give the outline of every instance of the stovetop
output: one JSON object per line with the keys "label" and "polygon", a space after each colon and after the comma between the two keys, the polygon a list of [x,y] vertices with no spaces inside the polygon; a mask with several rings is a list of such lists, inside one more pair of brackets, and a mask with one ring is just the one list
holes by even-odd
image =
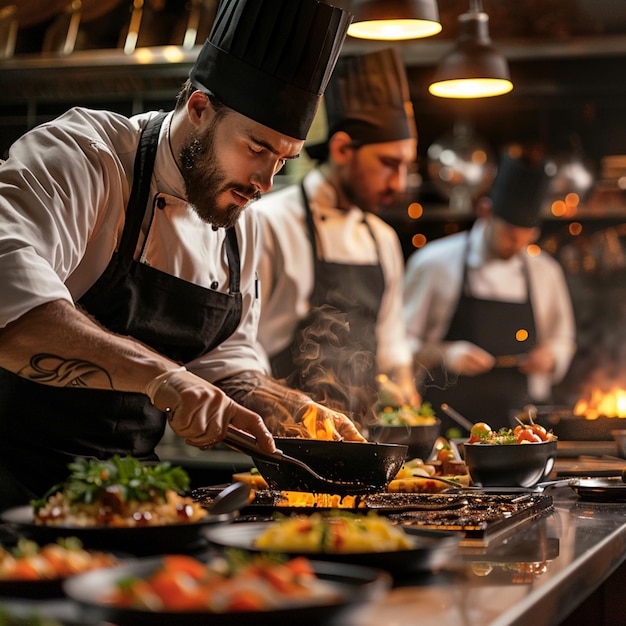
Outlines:
{"label": "stovetop", "polygon": [[[492,494],[470,493],[456,496],[450,507],[437,510],[419,509],[408,509],[396,512],[389,510],[384,512],[390,520],[408,528],[461,532],[463,536],[461,543],[461,547],[482,547],[494,540],[508,534],[520,524],[553,509],[553,497],[540,494]],[[432,496],[431,502],[435,505],[437,496]]]}
{"label": "stovetop", "polygon": [[[553,497],[538,493],[506,493],[503,487],[503,493],[484,493],[472,491],[444,494],[418,494],[378,493],[346,498],[336,498],[331,506],[290,506],[284,495],[279,492],[264,490],[256,491],[250,504],[242,509],[235,523],[248,522],[271,521],[276,515],[307,514],[316,511],[346,510],[367,512],[372,511],[385,515],[391,521],[406,528],[455,533],[461,533],[461,547],[485,547],[492,541],[507,535],[519,525],[553,509]],[[217,487],[206,487],[197,489],[192,493],[195,500],[208,507],[217,493],[222,489],[224,485]]]}

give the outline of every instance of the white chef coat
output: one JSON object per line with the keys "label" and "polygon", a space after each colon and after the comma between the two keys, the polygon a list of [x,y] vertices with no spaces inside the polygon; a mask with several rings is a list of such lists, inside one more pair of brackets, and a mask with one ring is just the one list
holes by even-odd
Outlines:
{"label": "white chef coat", "polygon": [[[522,253],[527,264],[533,310],[538,344],[550,345],[556,360],[555,371],[550,375],[529,375],[529,393],[534,400],[543,401],[549,398],[551,386],[561,381],[568,369],[576,349],[574,313],[564,274],[557,261],[543,251],[532,257],[525,251],[509,260],[488,258],[485,243],[486,219],[478,219],[470,231],[467,261],[469,286],[473,297],[513,302],[524,302],[527,296],[527,289],[522,266]],[[410,350],[417,352],[425,342],[441,342],[447,333],[460,295],[463,272],[463,258],[467,249],[467,233],[460,233],[431,242],[411,255],[407,262],[404,281],[405,319]]]}
{"label": "white chef coat", "polygon": [[[385,289],[376,324],[377,351],[376,358],[379,371],[389,371],[395,366],[404,366],[411,363],[411,354],[407,346],[404,329],[402,307],[402,281],[404,262],[400,244],[395,230],[378,217],[353,206],[347,211],[336,208],[337,202],[336,193],[318,169],[313,169],[303,179],[318,236],[318,252],[327,262],[358,264],[376,264],[378,260],[375,243],[363,219],[367,220],[378,245],[385,284]],[[253,205],[252,210],[258,213],[262,223],[263,251],[259,266],[259,276],[262,304],[259,325],[259,349],[272,358],[291,343],[299,321],[306,316],[310,308],[310,299],[313,289],[313,254],[307,231],[301,185],[293,185],[269,194]],[[266,364],[269,372],[269,360]]]}
{"label": "white chef coat", "polygon": [[[74,303],[86,292],[106,268],[122,234],[126,209],[132,184],[134,159],[143,125],[154,113],[143,114],[129,119],[115,113],[74,108],[56,120],[37,127],[15,142],[5,163],[0,166],[0,283],[3,287],[0,311],[0,328],[37,306],[60,298]],[[151,197],[165,193],[166,208],[157,210],[140,260],[158,269],[195,284],[227,292],[229,279],[224,229],[216,229],[202,221],[184,199],[184,184],[169,144],[170,113],[162,125],[151,188]],[[233,335],[209,353],[188,364],[188,368],[212,382],[244,371],[261,371],[261,365],[254,349],[259,310],[255,272],[260,248],[256,243],[259,228],[252,213],[244,211],[236,227],[240,250],[243,311],[239,326]],[[146,229],[144,224],[138,248],[144,243]]]}

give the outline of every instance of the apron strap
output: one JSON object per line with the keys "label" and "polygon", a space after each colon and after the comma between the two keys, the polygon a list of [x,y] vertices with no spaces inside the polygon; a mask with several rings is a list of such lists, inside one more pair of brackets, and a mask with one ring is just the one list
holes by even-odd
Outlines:
{"label": "apron strap", "polygon": [[124,228],[118,252],[121,261],[128,267],[132,261],[149,197],[153,167],[155,162],[161,125],[168,113],[162,112],[149,120],[141,134],[140,144],[135,157],[133,177],[133,184],[127,208],[126,218],[127,222]]}
{"label": "apron strap", "polygon": [[312,212],[307,194],[304,185],[304,179],[300,183],[301,190],[303,198],[303,203],[305,211],[305,216],[308,236],[311,243],[313,254],[313,285],[315,285],[317,281],[317,264],[316,262],[318,257],[317,253],[316,236],[316,232]]}
{"label": "apron strap", "polygon": [[237,294],[240,290],[240,255],[236,231],[234,226],[226,229],[226,251],[229,264],[230,275],[229,290],[230,294]]}

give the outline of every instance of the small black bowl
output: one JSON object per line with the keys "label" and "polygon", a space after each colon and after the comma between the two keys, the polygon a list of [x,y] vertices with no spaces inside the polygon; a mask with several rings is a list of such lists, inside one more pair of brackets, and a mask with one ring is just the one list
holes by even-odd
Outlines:
{"label": "small black bowl", "polygon": [[369,426],[369,438],[373,441],[381,443],[390,443],[407,445],[408,449],[408,458],[421,458],[423,461],[428,459],[435,443],[441,432],[441,421],[437,418],[435,423],[431,424],[408,426],[410,425],[398,426],[379,424],[374,424]]}
{"label": "small black bowl", "polygon": [[522,444],[501,444],[463,443],[464,457],[473,484],[485,487],[532,487],[549,475],[554,465],[557,451],[557,440]]}

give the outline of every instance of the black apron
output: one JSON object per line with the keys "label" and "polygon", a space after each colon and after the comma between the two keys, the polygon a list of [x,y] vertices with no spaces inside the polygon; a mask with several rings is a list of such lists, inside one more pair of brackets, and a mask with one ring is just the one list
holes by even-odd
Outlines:
{"label": "black apron", "polygon": [[[423,400],[431,402],[442,422],[443,432],[457,424],[444,415],[440,409],[441,403],[447,403],[472,422],[485,421],[494,429],[513,426],[515,422],[511,414],[521,409],[529,402],[527,377],[514,368],[495,368],[488,372],[477,376],[460,376],[437,367],[433,372],[433,379],[427,378],[424,382]],[[521,303],[500,301],[476,298],[471,295],[468,282],[467,253],[469,249],[469,235],[468,245],[465,251],[461,295],[444,341],[456,341],[463,340],[472,342],[495,356],[528,353],[536,344],[536,331],[530,295],[530,285],[526,260],[522,262],[528,297]],[[521,342],[516,339],[516,332],[524,328],[528,334],[526,340]]]}
{"label": "black apron", "polygon": [[[67,464],[76,456],[107,458],[115,454],[134,456],[142,460],[156,460],[155,448],[164,433],[166,421],[165,414],[155,408],[144,394],[90,389],[60,388],[34,383],[0,368],[0,466],[0,497],[4,506],[10,498],[26,500],[29,494],[42,495],[48,488],[68,477]],[[133,186],[128,204],[126,220],[120,244],[104,273],[79,301],[79,305],[110,331],[135,338],[175,361],[185,363],[207,352],[228,338],[238,326],[242,311],[239,251],[234,227],[227,231],[226,248],[230,272],[229,293],[225,294],[198,286],[155,269],[133,258],[149,199],[150,187],[160,128],[165,114],[161,114],[149,121],[143,133],[135,161]],[[16,482],[9,490],[9,476]]]}
{"label": "black apron", "polygon": [[[360,265],[328,262],[318,256],[315,227],[308,197],[301,183],[308,237],[311,243],[314,274],[309,313],[297,326],[292,343],[279,353],[270,359],[274,376],[287,379],[288,384],[309,394],[314,400],[347,413],[358,423],[367,418],[376,400],[375,383],[376,370],[375,357],[377,348],[376,325],[381,302],[385,288],[384,274],[379,259],[375,265]],[[368,222],[363,219],[375,244],[378,260],[380,257],[378,243]]]}

